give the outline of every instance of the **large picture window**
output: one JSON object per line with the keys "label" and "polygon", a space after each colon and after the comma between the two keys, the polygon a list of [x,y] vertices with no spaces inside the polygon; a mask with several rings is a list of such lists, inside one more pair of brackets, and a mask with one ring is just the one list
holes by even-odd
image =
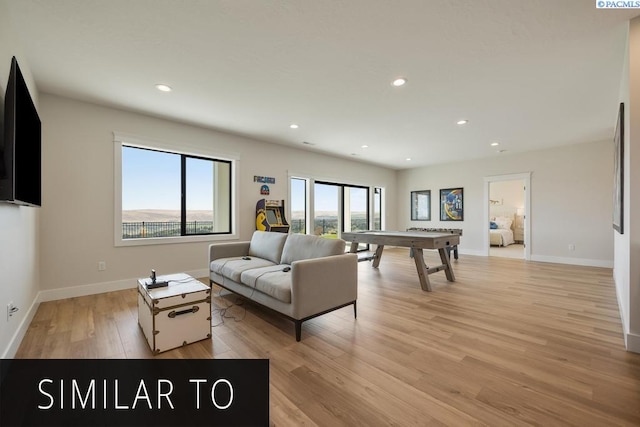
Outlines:
{"label": "large picture window", "polygon": [[370,188],[368,187],[329,182],[314,181],[314,234],[329,238],[340,238],[342,232],[363,231],[369,229],[370,214],[369,197]]}
{"label": "large picture window", "polygon": [[[384,188],[328,181],[321,181],[309,176],[305,177],[291,173],[289,177],[290,184],[289,191],[291,206],[291,227],[292,233],[311,234],[331,239],[340,238],[343,232],[350,232],[370,230],[382,230],[384,226]],[[358,250],[367,250],[369,245],[361,244]]]}
{"label": "large picture window", "polygon": [[120,151],[121,177],[121,241],[170,238],[193,236],[228,235],[232,233],[232,161],[130,145],[123,143]]}

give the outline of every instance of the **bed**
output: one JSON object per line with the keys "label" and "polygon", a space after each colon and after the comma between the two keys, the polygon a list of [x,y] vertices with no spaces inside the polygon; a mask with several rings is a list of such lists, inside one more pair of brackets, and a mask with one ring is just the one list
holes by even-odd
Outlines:
{"label": "bed", "polygon": [[513,225],[514,223],[513,218],[507,217],[493,217],[490,223],[490,246],[507,246],[515,243],[513,229]]}

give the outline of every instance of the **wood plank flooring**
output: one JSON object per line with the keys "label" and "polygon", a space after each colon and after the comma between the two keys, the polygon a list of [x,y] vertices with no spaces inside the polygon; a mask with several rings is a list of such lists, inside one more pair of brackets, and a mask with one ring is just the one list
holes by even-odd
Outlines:
{"label": "wood plank flooring", "polygon": [[[576,425],[583,426],[640,425],[640,354],[625,352],[611,269],[605,269],[461,255],[453,264],[457,282],[447,282],[444,273],[430,276],[434,292],[421,291],[415,267],[406,249],[386,249],[378,270],[368,262],[359,263],[358,317],[355,321],[351,306],[303,323],[302,342],[295,342],[293,323],[265,309],[233,295],[214,293],[213,307],[226,308],[224,320],[215,309],[213,338],[155,356],[161,358],[270,358],[270,417],[273,425],[367,426],[384,425],[478,425],[501,426],[526,425]],[[137,322],[136,293],[134,289],[41,304],[17,354],[16,358],[153,358]],[[427,265],[440,263],[436,252],[426,251]]]}

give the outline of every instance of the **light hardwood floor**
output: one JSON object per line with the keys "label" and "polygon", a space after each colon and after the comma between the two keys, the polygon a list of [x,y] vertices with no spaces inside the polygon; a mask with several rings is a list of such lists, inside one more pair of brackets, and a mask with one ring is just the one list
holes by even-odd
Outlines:
{"label": "light hardwood floor", "polygon": [[[162,358],[270,358],[270,417],[273,425],[449,425],[547,425],[640,425],[640,354],[625,352],[611,269],[528,262],[503,258],[462,256],[453,264],[457,282],[447,282],[443,273],[430,276],[434,290],[431,294],[421,291],[413,261],[407,257],[407,249],[386,249],[379,270],[364,262],[359,264],[358,319],[354,320],[351,306],[303,323],[302,342],[295,342],[293,323],[249,302],[229,308],[224,324],[213,327],[213,338],[155,356]],[[137,323],[136,290],[127,290],[41,304],[16,357],[23,358],[153,358]],[[222,298],[214,294],[213,305],[220,307],[243,300],[233,295]],[[436,252],[426,251],[427,264],[438,264]],[[212,322],[220,323],[220,316],[216,313]]]}

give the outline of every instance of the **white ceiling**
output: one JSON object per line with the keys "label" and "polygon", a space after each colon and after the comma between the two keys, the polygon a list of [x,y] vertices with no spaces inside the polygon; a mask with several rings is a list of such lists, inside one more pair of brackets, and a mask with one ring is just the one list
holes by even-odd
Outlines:
{"label": "white ceiling", "polygon": [[[281,144],[338,155],[400,169],[445,162],[499,155],[490,143],[496,140],[509,153],[613,138],[625,48],[627,20],[640,14],[640,10],[598,10],[591,0],[217,0],[5,0],[39,91],[182,121]],[[396,76],[408,77],[408,84],[398,89],[390,85]],[[158,82],[174,87],[171,93],[161,93],[153,87]],[[464,127],[456,125],[457,119],[469,119]],[[289,129],[290,123],[299,123],[300,129]]]}

